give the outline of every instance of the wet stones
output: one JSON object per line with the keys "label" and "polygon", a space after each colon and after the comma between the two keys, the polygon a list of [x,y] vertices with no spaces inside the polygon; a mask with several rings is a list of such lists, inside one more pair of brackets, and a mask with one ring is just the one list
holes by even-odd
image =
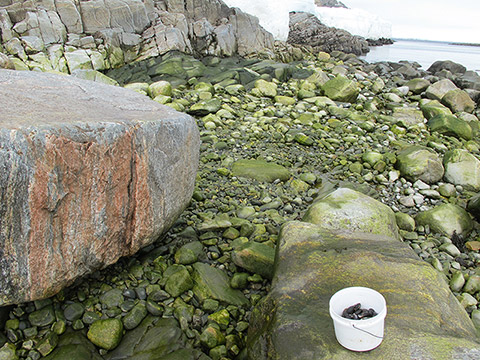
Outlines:
{"label": "wet stones", "polygon": [[371,308],[369,309],[361,308],[361,303],[356,304],[344,309],[342,313],[342,317],[345,318],[353,320],[357,320],[368,319],[378,315],[375,310]]}

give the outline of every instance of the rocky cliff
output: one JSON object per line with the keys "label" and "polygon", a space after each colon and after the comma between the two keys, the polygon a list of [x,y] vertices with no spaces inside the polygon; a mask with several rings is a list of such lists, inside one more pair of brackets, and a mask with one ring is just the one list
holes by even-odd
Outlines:
{"label": "rocky cliff", "polygon": [[335,0],[315,0],[315,4],[318,6],[327,7],[332,7],[349,8],[342,3],[342,2]]}
{"label": "rocky cliff", "polygon": [[287,42],[293,45],[307,45],[312,46],[315,51],[331,52],[337,50],[358,55],[366,54],[369,50],[369,46],[366,40],[360,36],[355,36],[344,30],[326,26],[315,16],[303,12],[292,12],[290,15],[290,30]]}
{"label": "rocky cliff", "polygon": [[59,0],[23,1],[3,0],[0,4],[0,30],[1,40],[0,51],[14,57],[14,66],[18,69],[26,69],[55,70],[63,72],[72,72],[78,69],[102,70],[119,66],[137,59],[160,55],[171,50],[179,50],[183,52],[198,55],[230,56],[236,54],[243,56],[273,49],[273,36],[259,26],[256,18],[237,9],[228,8],[221,0],[196,1],[192,0],[94,0],[87,1]]}

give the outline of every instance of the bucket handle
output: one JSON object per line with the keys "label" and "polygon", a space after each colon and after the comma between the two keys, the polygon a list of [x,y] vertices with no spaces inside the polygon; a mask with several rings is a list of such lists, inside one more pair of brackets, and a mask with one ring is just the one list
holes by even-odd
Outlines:
{"label": "bucket handle", "polygon": [[356,329],[364,332],[374,337],[379,339],[383,339],[383,336],[378,336],[374,334],[373,334],[370,332],[355,326],[355,324],[352,324],[352,327]]}

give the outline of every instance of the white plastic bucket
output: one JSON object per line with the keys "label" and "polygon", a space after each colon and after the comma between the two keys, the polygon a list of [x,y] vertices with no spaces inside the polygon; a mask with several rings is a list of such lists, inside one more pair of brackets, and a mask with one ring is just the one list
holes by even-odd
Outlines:
{"label": "white plastic bucket", "polygon": [[[387,313],[386,302],[383,296],[378,292],[372,289],[364,287],[348,287],[337,292],[330,298],[329,305],[329,311],[334,323],[335,334],[338,342],[344,347],[350,350],[359,352],[372,350],[380,345],[383,339],[384,331],[384,320]],[[360,302],[362,308],[373,308],[378,314],[370,319],[358,320],[353,320],[342,317],[343,310]]]}

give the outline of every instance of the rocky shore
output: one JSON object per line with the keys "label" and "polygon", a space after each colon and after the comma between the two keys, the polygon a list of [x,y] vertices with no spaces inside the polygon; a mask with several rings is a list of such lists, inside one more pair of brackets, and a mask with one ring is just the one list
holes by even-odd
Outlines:
{"label": "rocky shore", "polygon": [[286,64],[268,60],[207,57],[200,60],[175,52],[107,72],[112,80],[168,106],[196,117],[202,141],[196,188],[189,206],[164,237],[140,252],[86,278],[51,298],[2,309],[7,320],[0,336],[0,358],[5,359],[237,359],[247,359],[247,336],[252,310],[269,292],[274,271],[273,264],[280,228],[289,221],[304,219],[315,200],[339,187],[353,188],[378,200],[394,211],[401,238],[422,259],[440,273],[475,325],[480,328],[479,225],[477,221],[479,201],[476,192],[480,190],[479,93],[480,80],[460,66],[448,62],[438,63],[426,72],[412,62],[368,64],[351,54],[335,51],[330,53],[303,54],[303,60]]}

